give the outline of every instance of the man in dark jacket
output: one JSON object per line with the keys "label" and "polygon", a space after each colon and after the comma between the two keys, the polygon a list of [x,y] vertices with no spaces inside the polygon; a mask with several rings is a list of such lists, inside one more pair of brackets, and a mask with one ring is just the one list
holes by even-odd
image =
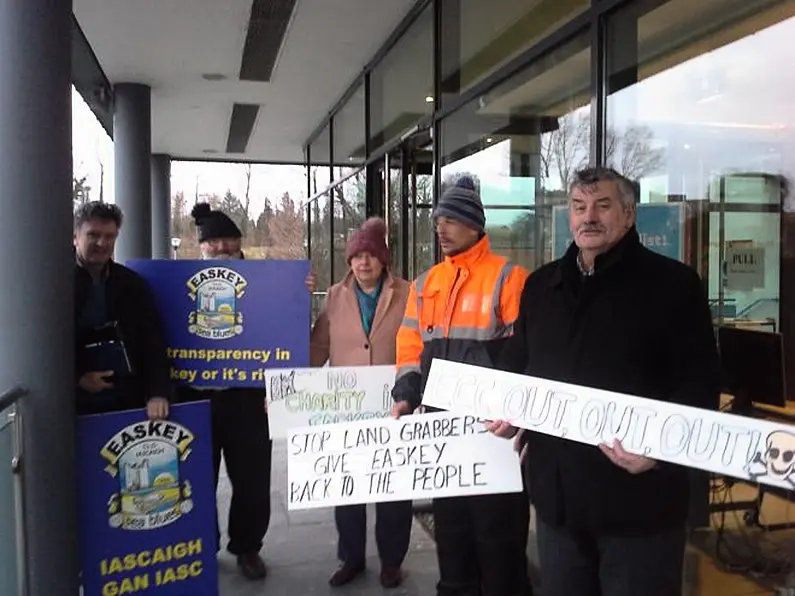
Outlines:
{"label": "man in dark jacket", "polygon": [[[229,542],[226,550],[236,556],[238,565],[243,575],[250,580],[264,579],[267,574],[266,566],[259,553],[270,522],[270,489],[272,442],[269,435],[264,388],[217,387],[207,388],[179,387],[178,392],[180,401],[210,399],[216,485],[218,480],[222,454],[233,492],[231,500],[228,523]],[[224,212],[212,210],[208,203],[198,203],[192,210],[203,258],[221,260],[245,258],[241,249],[242,232]]]}
{"label": "man in dark jacket", "polygon": [[74,226],[75,268],[76,376],[76,409],[78,414],[93,414],[145,407],[151,419],[167,417],[171,387],[163,326],[150,287],[142,277],[130,269],[112,261],[116,239],[122,224],[122,212],[117,206],[100,202],[90,202],[80,207],[75,214]]}
{"label": "man in dark jacket", "polygon": [[[698,274],[688,266],[648,250],[641,243],[635,227],[636,185],[609,168],[590,168],[576,173],[570,189],[570,224],[574,240],[563,257],[537,270],[528,280],[523,291],[515,332],[502,354],[500,365],[505,370],[594,388],[709,409],[718,408],[720,385],[720,365],[707,301]],[[522,433],[520,448],[526,445],[525,474],[538,517],[538,544],[544,596],[672,596],[681,594],[689,492],[689,471],[685,468],[626,452],[618,441],[595,447],[528,431]],[[493,422],[490,429],[500,436],[513,437],[517,431],[502,420]]]}

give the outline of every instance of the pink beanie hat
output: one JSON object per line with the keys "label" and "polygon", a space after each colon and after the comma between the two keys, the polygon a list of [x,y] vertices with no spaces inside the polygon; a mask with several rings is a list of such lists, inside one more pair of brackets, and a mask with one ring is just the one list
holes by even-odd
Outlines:
{"label": "pink beanie hat", "polygon": [[351,259],[359,253],[366,252],[379,260],[384,267],[389,267],[389,251],[386,242],[387,231],[385,222],[381,218],[375,217],[371,217],[366,220],[357,231],[350,235],[347,242],[346,253],[346,262],[350,264]]}

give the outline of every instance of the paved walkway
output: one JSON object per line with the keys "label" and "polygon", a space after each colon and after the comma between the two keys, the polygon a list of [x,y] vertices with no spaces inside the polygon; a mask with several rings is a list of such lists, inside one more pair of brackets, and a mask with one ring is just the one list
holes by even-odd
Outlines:
{"label": "paved walkway", "polygon": [[[404,567],[407,577],[400,589],[384,590],[378,580],[379,562],[376,554],[372,529],[374,511],[367,512],[371,530],[368,536],[368,573],[345,587],[332,589],[326,582],[338,565],[336,557],[336,534],[332,508],[288,513],[286,502],[287,467],[286,445],[282,442],[274,443],[272,485],[272,513],[271,524],[262,553],[269,570],[268,578],[261,582],[247,581],[237,570],[234,557],[224,551],[219,556],[220,596],[242,596],[265,595],[269,596],[322,595],[329,594],[351,596],[388,594],[392,596],[427,596],[434,593],[438,574],[434,544],[419,524],[414,522],[410,549]],[[223,468],[218,496],[221,528],[225,530],[231,490]],[[222,536],[222,545],[227,544],[227,537]]]}

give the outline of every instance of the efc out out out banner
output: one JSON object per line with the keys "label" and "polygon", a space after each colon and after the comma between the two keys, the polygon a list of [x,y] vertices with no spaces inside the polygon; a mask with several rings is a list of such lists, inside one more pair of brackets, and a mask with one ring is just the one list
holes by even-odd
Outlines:
{"label": "efc out out out banner", "polygon": [[502,419],[524,429],[592,445],[619,439],[627,451],[663,461],[791,490],[795,487],[795,427],[787,424],[685,406],[634,396],[434,359],[423,398],[423,404],[490,420]]}
{"label": "efc out out out banner", "polygon": [[288,430],[295,427],[313,426],[388,417],[393,403],[391,392],[395,377],[395,365],[378,365],[357,367],[332,367],[272,370],[266,373],[268,393],[268,413],[270,436],[274,439],[286,438]]}
{"label": "efc out out out banner", "polygon": [[308,347],[310,307],[310,295],[304,283],[310,267],[307,261],[232,260],[222,261],[198,260],[133,260],[125,263],[149,282],[166,329],[172,381],[177,384],[201,387],[264,387],[266,369],[308,366]]}
{"label": "efc out out out banner", "polygon": [[173,406],[169,420],[148,421],[144,410],[78,417],[77,431],[79,527],[83,593],[87,596],[102,596],[137,593],[168,596],[218,596],[216,516],[209,401]]}

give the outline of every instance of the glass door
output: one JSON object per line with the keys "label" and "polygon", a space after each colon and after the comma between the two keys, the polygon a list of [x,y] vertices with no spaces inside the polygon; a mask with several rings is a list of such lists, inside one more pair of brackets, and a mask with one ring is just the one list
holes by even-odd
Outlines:
{"label": "glass door", "polygon": [[435,237],[431,215],[433,202],[433,156],[429,131],[422,131],[412,135],[374,164],[376,184],[372,188],[374,198],[373,213],[384,217],[387,224],[392,271],[397,275],[411,281],[434,264]]}

